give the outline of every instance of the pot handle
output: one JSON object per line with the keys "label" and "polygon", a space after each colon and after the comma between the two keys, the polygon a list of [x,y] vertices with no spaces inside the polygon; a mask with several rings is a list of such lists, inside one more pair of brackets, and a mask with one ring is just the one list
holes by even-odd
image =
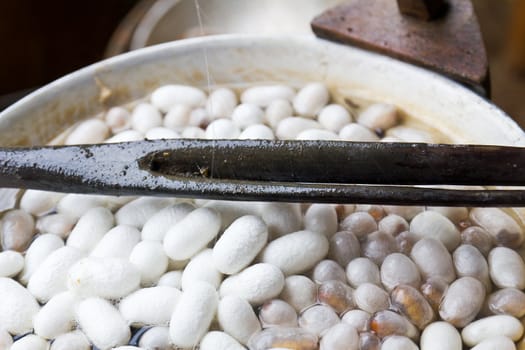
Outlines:
{"label": "pot handle", "polygon": [[466,86],[482,96],[490,98],[490,82],[488,61],[479,26],[472,4],[470,0],[396,0],[352,0],[329,9],[312,20],[311,25],[314,32],[318,37],[356,46],[390,56],[412,64],[420,66],[446,76]]}

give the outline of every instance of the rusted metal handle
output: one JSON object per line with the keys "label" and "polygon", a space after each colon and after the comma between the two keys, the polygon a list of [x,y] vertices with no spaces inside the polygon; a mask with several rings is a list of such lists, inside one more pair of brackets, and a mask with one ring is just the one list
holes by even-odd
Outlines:
{"label": "rusted metal handle", "polygon": [[461,83],[483,96],[490,97],[490,83],[488,61],[478,22],[471,1],[466,0],[398,0],[351,0],[326,11],[313,19],[311,25],[315,34],[319,37],[352,45],[383,54],[437,72]]}

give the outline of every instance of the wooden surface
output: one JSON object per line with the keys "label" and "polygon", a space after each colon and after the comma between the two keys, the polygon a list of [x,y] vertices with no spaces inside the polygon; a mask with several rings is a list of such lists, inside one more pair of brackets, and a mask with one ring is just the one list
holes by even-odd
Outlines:
{"label": "wooden surface", "polygon": [[425,21],[400,14],[396,1],[390,0],[353,0],[329,10],[312,20],[312,28],[319,37],[350,44],[381,53],[433,70],[469,85],[480,85],[489,93],[488,62],[478,23],[470,1],[458,0],[449,1],[448,11],[444,16],[432,21]]}

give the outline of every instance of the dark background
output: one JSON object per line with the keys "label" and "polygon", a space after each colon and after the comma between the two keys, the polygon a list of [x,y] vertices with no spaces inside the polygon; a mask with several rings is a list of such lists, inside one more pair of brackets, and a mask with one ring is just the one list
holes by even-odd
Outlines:
{"label": "dark background", "polygon": [[[104,58],[107,46],[117,27],[136,5],[150,4],[155,0],[95,0],[83,1],[61,0],[0,0],[0,110],[22,93],[43,85],[68,73]],[[516,120],[525,128],[525,0],[473,0],[484,37],[490,60],[493,91],[492,100]]]}

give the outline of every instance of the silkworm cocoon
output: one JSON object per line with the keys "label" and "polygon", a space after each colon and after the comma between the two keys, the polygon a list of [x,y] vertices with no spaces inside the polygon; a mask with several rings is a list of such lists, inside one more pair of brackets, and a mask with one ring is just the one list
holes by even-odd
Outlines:
{"label": "silkworm cocoon", "polygon": [[280,269],[272,264],[261,263],[250,266],[239,273],[231,276],[224,280],[220,287],[220,293],[222,297],[230,295],[234,295],[243,298],[253,305],[260,305],[265,301],[273,298],[280,294],[284,286],[284,277]]}
{"label": "silkworm cocoon", "polygon": [[[503,336],[495,336],[497,337],[492,337],[484,340],[470,350],[491,350],[495,349],[502,350],[516,350],[516,346],[512,340],[507,337]],[[522,348],[517,348],[520,349]]]}
{"label": "silkworm cocoon", "polygon": [[335,312],[331,307],[323,305],[315,305],[303,311],[300,316],[298,322],[300,327],[318,336],[322,335],[329,329],[340,322],[339,318]]}
{"label": "silkworm cocoon", "polygon": [[171,107],[177,104],[181,104],[193,107],[203,106],[206,102],[206,96],[204,92],[197,88],[185,85],[164,85],[154,90],[150,99],[152,104],[164,113],[168,112]]}
{"label": "silkworm cocoon", "polygon": [[410,232],[414,233],[419,238],[430,237],[441,241],[449,251],[453,251],[461,242],[460,233],[453,223],[447,218],[439,213],[434,211],[424,211],[415,216],[410,223]]}
{"label": "silkworm cocoon", "polygon": [[379,137],[375,133],[369,129],[359,124],[355,123],[349,123],[342,128],[339,132],[339,135],[342,140],[354,141],[371,142],[375,142],[379,141]]}
{"label": "silkworm cocoon", "polygon": [[279,297],[294,307],[298,313],[316,303],[318,293],[317,286],[314,282],[307,277],[302,275],[294,275],[286,277],[284,287]]}
{"label": "silkworm cocoon", "polygon": [[113,215],[109,209],[102,207],[97,207],[87,211],[84,215],[82,215],[70,234],[67,240],[67,246],[76,248],[86,252],[90,252],[102,238],[114,225],[114,220]]}
{"label": "silkworm cocoon", "polygon": [[523,326],[517,318],[506,315],[496,315],[476,320],[468,325],[462,330],[461,335],[464,343],[468,346],[474,346],[486,339],[498,336],[505,336],[515,341],[519,340],[523,334],[524,330]]}
{"label": "silkworm cocoon", "polygon": [[282,85],[265,85],[261,86],[256,86],[246,89],[241,95],[241,101],[244,103],[252,103],[261,107],[266,107],[270,105],[273,101],[278,100],[285,100],[292,101],[295,95],[294,89],[288,86]]}
{"label": "silkworm cocoon", "polygon": [[322,129],[322,126],[316,121],[310,119],[299,117],[288,117],[281,120],[277,126],[275,133],[279,139],[289,139],[291,140],[296,139],[299,134],[303,131],[310,129]]}
{"label": "silkworm cocoon", "polygon": [[297,274],[305,271],[313,267],[327,255],[329,247],[328,239],[322,234],[309,231],[298,231],[278,238],[268,244],[261,254],[261,261],[265,263],[273,264],[281,269],[285,275]]}
{"label": "silkworm cocoon", "polygon": [[293,110],[291,104],[288,100],[279,99],[275,100],[269,104],[265,111],[265,122],[270,126],[275,129],[281,120],[282,120],[293,115]]}
{"label": "silkworm cocoon", "polygon": [[96,195],[76,194],[72,193],[64,196],[60,199],[57,205],[57,212],[68,216],[74,219],[78,220],[82,216],[86,214],[89,210],[98,207],[103,207],[105,203],[104,196]]}
{"label": "silkworm cocoon", "polygon": [[211,331],[206,334],[202,339],[200,343],[199,350],[243,350],[246,348],[240,344],[232,337],[225,332],[217,331]]}
{"label": "silkworm cocoon", "polygon": [[25,254],[25,264],[19,279],[21,283],[26,284],[33,273],[52,252],[64,246],[64,243],[61,238],[53,234],[46,234],[42,235],[39,235],[32,243]]}
{"label": "silkworm cocoon", "polygon": [[141,133],[145,133],[149,130],[162,125],[162,116],[156,107],[148,103],[139,103],[133,110],[131,113],[131,127]]}
{"label": "silkworm cocoon", "polygon": [[328,329],[322,338],[320,342],[320,350],[336,350],[355,349],[359,349],[359,337],[356,329],[348,324],[341,322]]}
{"label": "silkworm cocoon", "polygon": [[256,124],[249,126],[239,135],[239,139],[263,139],[274,140],[275,138],[274,134],[271,128],[270,128],[265,125],[259,124]]}
{"label": "silkworm cocoon", "polygon": [[174,203],[174,199],[169,198],[140,197],[122,206],[115,214],[116,223],[120,225],[124,224],[136,227],[137,229],[142,229],[145,223],[156,213],[162,209]]}
{"label": "silkworm cocoon", "polygon": [[67,137],[65,141],[65,145],[82,144],[87,144],[100,143],[106,138],[109,133],[109,128],[104,121],[95,118],[91,118],[81,122]]}
{"label": "silkworm cocoon", "polygon": [[261,329],[261,326],[257,317],[251,305],[245,300],[236,296],[225,296],[219,301],[217,312],[217,317],[220,325],[223,330],[243,344],[247,344],[250,337]]}
{"label": "silkworm cocoon", "polygon": [[156,241],[140,241],[133,249],[129,257],[129,261],[139,270],[141,283],[144,287],[150,285],[158,281],[158,280],[167,269],[168,265],[168,259],[160,242]]}
{"label": "silkworm cocoon", "polygon": [[334,235],[337,231],[338,227],[338,223],[337,214],[334,206],[327,204],[312,204],[307,210],[304,217],[304,221],[305,229],[313,232],[317,232],[323,234],[329,238]]}
{"label": "silkworm cocoon", "polygon": [[180,138],[180,134],[173,130],[165,127],[154,127],[150,129],[145,133],[145,138],[149,140],[167,139],[171,139]]}
{"label": "silkworm cocoon", "polygon": [[267,227],[263,220],[256,216],[248,215],[235,220],[225,231],[213,248],[213,262],[218,270],[226,274],[233,274],[238,272],[250,264],[250,263],[265,245],[268,238],[268,232]]}
{"label": "silkworm cocoon", "polygon": [[217,119],[208,125],[205,132],[206,139],[235,139],[240,135],[241,131],[237,125],[235,125],[233,121],[229,119]]}
{"label": "silkworm cocoon", "polygon": [[452,282],[456,277],[451,255],[441,241],[431,238],[423,238],[416,243],[412,248],[410,256],[419,269],[423,278],[440,277],[448,283]]}
{"label": "silkworm cocoon", "polygon": [[118,225],[108,231],[97,244],[91,252],[90,256],[99,257],[110,257],[128,259],[128,258],[136,244],[140,241],[140,231],[133,226],[125,225]]}
{"label": "silkworm cocoon", "polygon": [[419,348],[410,338],[402,336],[393,335],[393,336],[386,337],[381,346],[381,350],[419,350]]}
{"label": "silkworm cocoon", "polygon": [[134,265],[124,259],[114,258],[104,258],[88,257],[79,261],[71,267],[67,275],[67,285],[70,290],[84,296],[96,296],[109,299],[115,299],[123,297],[138,288],[140,283],[140,272]]}
{"label": "silkworm cocoon", "polygon": [[127,296],[120,301],[119,309],[124,319],[132,326],[155,325],[167,325],[170,319],[174,309],[181,296],[181,291],[175,288],[159,286],[161,287],[155,287],[140,289]]}
{"label": "silkworm cocoon", "polygon": [[421,335],[420,346],[421,350],[462,350],[462,342],[460,334],[456,328],[447,322],[440,321],[432,323],[424,329]]}
{"label": "silkworm cocoon", "polygon": [[86,336],[81,330],[76,330],[71,332],[62,334],[56,337],[52,342],[50,350],[69,350],[73,349],[78,350],[91,350],[92,348],[90,343]]}
{"label": "silkworm cocoon", "polygon": [[396,107],[390,104],[382,103],[376,103],[371,105],[359,114],[358,118],[358,122],[363,125],[373,130],[378,129],[385,130],[392,127],[396,125],[398,121],[397,111]]}
{"label": "silkworm cocoon", "polygon": [[491,279],[497,287],[503,288],[508,287],[520,289],[525,288],[525,263],[519,254],[515,251],[509,248],[503,247],[495,247],[490,252],[488,258],[489,271]]}
{"label": "silkworm cocoon", "polygon": [[293,101],[293,106],[295,110],[298,114],[303,115],[308,117],[312,117],[316,115],[328,102],[330,98],[329,92],[327,88],[324,84],[320,83],[311,83],[306,85],[298,92]]}
{"label": "silkworm cocoon", "polygon": [[182,295],[173,312],[170,322],[170,337],[173,344],[183,348],[191,348],[196,346],[207,331],[214,317],[218,303],[218,296],[214,287],[205,282],[197,282],[192,284]]}
{"label": "silkworm cocoon", "polygon": [[22,254],[18,252],[10,250],[7,250],[0,252],[0,277],[12,277],[18,274],[24,267],[24,258]]}
{"label": "silkworm cocoon", "polygon": [[346,273],[347,279],[351,287],[357,288],[360,284],[369,283],[380,285],[380,273],[379,269],[376,264],[369,259],[363,257],[359,257],[349,262],[346,269]]}
{"label": "silkworm cocoon", "polygon": [[106,300],[98,298],[88,298],[79,303],[75,311],[76,319],[82,330],[93,344],[102,350],[111,348],[122,345],[127,344],[131,336],[130,329],[126,322],[122,317],[117,309]]}
{"label": "silkworm cocoon", "polygon": [[214,263],[211,249],[204,249],[192,258],[183,271],[181,283],[183,290],[187,290],[192,283],[197,282],[206,282],[215,287],[218,288],[222,280],[222,273],[217,268]]}
{"label": "silkworm cocoon", "polygon": [[64,195],[63,193],[51,192],[47,191],[35,190],[26,190],[24,194],[20,200],[20,208],[29,213],[37,216],[45,214],[49,212],[56,206],[58,202]]}
{"label": "silkworm cocoon", "polygon": [[74,312],[75,306],[80,300],[76,295],[68,291],[57,294],[51,298],[40,310],[35,316],[33,320],[35,334],[48,339],[53,339],[62,334],[68,332],[73,328],[75,320],[75,316]]}
{"label": "silkworm cocoon", "polygon": [[164,239],[164,250],[169,257],[175,260],[184,260],[190,258],[207,245],[218,233],[221,226],[221,219],[219,215],[211,209],[205,208],[200,208],[191,212],[183,219],[169,229]]}
{"label": "silkworm cocoon", "polygon": [[106,123],[113,133],[116,133],[128,129],[130,126],[130,121],[131,115],[129,111],[125,108],[117,106],[118,107],[113,107],[108,110],[104,118]]}
{"label": "silkworm cocoon", "polygon": [[206,109],[209,116],[213,119],[222,118],[226,118],[230,117],[233,111],[237,104],[237,97],[234,92],[230,89],[224,88],[220,88],[210,93],[209,97],[206,104]]}
{"label": "silkworm cocoon", "polygon": [[22,286],[17,282],[9,278],[1,277],[0,280],[0,323],[1,327],[10,333],[15,334],[22,334],[32,330],[32,320],[39,310],[39,305],[33,296]]}
{"label": "silkworm cocoon", "polygon": [[302,131],[297,135],[296,139],[299,140],[339,140],[340,138],[337,134],[331,131],[321,129],[317,129],[316,128],[312,129],[307,129]]}
{"label": "silkworm cocoon", "polygon": [[30,293],[34,295],[40,302],[46,302],[53,296],[63,291],[67,290],[67,274],[70,267],[83,257],[84,253],[78,249],[73,247],[65,246],[54,251],[49,255],[35,271],[30,278],[27,287]]}
{"label": "silkworm cocoon", "polygon": [[13,340],[11,335],[4,329],[1,329],[0,332],[0,349],[6,349],[4,350],[10,349],[11,345],[13,344]]}
{"label": "silkworm cocoon", "polygon": [[42,233],[49,234],[48,233],[56,235],[63,239],[65,239],[70,233],[76,222],[76,220],[64,214],[56,213],[54,214],[46,215],[38,218],[36,225],[36,231]]}
{"label": "silkworm cocoon", "polygon": [[14,342],[10,349],[11,350],[47,350],[49,346],[48,342],[44,339],[36,335],[32,334],[28,334]]}
{"label": "silkworm cocoon", "polygon": [[265,202],[258,205],[258,214],[267,225],[269,234],[271,239],[293,232],[295,232],[301,229],[303,224],[303,219],[300,206],[295,203],[285,203]]}
{"label": "silkworm cocoon", "polygon": [[475,208],[470,211],[470,219],[477,225],[485,229],[492,237],[496,245],[499,245],[512,248],[519,248],[524,240],[525,236],[525,233],[522,227],[508,214],[504,211],[498,208]]}
{"label": "silkworm cocoon", "polygon": [[234,110],[231,116],[232,121],[236,126],[242,130],[246,129],[249,126],[263,123],[264,112],[257,105],[251,104],[246,104],[244,103],[237,106]]}
{"label": "silkworm cocoon", "polygon": [[106,139],[104,143],[112,143],[127,142],[144,140],[144,134],[138,131],[134,130],[125,130],[119,132],[110,138]]}
{"label": "silkworm cocoon", "polygon": [[343,106],[336,104],[331,104],[324,107],[320,112],[318,118],[319,123],[324,127],[329,130],[337,133],[346,125],[350,123],[352,119],[349,113]]}
{"label": "silkworm cocoon", "polygon": [[196,208],[188,203],[180,203],[166,207],[161,210],[149,218],[143,226],[141,234],[143,240],[153,240],[162,241],[169,228],[181,220],[188,214]]}
{"label": "silkworm cocoon", "polygon": [[173,287],[178,289],[182,289],[182,274],[183,272],[179,270],[175,270],[177,271],[170,271],[166,273],[161,276],[157,283],[157,286],[164,286]]}
{"label": "silkworm cocoon", "polygon": [[154,327],[148,329],[140,338],[139,342],[139,346],[144,349],[160,349],[173,350],[173,346],[171,344],[169,336],[169,327],[162,327],[158,326]]}

